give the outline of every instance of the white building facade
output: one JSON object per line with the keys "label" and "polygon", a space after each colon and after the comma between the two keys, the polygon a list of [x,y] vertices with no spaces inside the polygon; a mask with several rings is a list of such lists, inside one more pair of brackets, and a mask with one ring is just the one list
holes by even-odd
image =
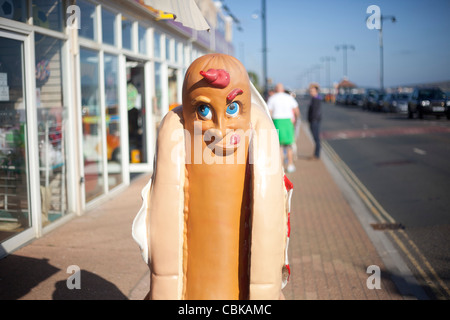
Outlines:
{"label": "white building facade", "polygon": [[143,0],[119,0],[115,1],[87,0],[66,1],[52,0],[0,0],[0,257],[55,228],[107,199],[128,186],[133,175],[152,171],[156,135],[160,121],[170,109],[180,104],[184,73],[191,62],[201,55],[212,52],[233,53],[231,42],[231,20],[222,13],[219,6],[210,0],[196,1],[211,28],[210,32],[191,30],[172,20],[162,19],[162,13],[144,5]]}

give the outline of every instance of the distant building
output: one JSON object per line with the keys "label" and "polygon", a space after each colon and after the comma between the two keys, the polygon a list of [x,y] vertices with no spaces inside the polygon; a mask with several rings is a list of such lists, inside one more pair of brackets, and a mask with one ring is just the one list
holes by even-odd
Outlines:
{"label": "distant building", "polygon": [[338,93],[342,93],[341,94],[349,91],[352,89],[358,87],[354,83],[345,78],[343,80],[338,83],[337,87]]}

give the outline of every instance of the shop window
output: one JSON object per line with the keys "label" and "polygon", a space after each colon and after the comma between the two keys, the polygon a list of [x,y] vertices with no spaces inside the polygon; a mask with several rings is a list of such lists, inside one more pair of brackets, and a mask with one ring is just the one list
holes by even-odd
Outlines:
{"label": "shop window", "polygon": [[161,35],[159,32],[155,31],[154,32],[154,57],[159,58],[161,58]]}
{"label": "shop window", "polygon": [[24,61],[19,57],[23,57],[23,41],[0,37],[0,92],[0,242],[5,240],[31,227],[31,218],[28,197],[28,173],[26,133],[27,122],[26,115],[26,109],[24,98],[24,80],[23,73]]}
{"label": "shop window", "polygon": [[32,7],[33,21],[34,25],[57,31],[62,31],[62,1],[58,0],[32,0]]}
{"label": "shop window", "polygon": [[146,38],[146,28],[140,25],[138,27],[138,49],[139,53],[144,54],[148,53],[147,52],[146,43],[147,45]]}
{"label": "shop window", "polygon": [[122,182],[122,165],[121,156],[120,133],[120,118],[118,92],[118,61],[117,56],[106,54],[104,56],[104,79],[105,83],[106,119],[107,165],[108,171],[108,187],[110,189],[118,185]]}
{"label": "shop window", "polygon": [[162,112],[161,108],[162,104],[162,77],[161,73],[162,71],[162,67],[161,63],[154,62],[154,66],[155,72],[154,71],[155,77],[154,81],[155,89],[155,95],[152,102],[153,102],[153,111],[152,109],[153,116],[152,118],[154,122],[154,127],[156,131],[154,136],[157,136],[156,132],[157,133],[162,116]]}
{"label": "shop window", "polygon": [[168,68],[168,88],[169,106],[169,110],[170,110],[179,105],[180,105],[180,103],[178,99],[178,91],[177,74],[177,70],[172,68]]}
{"label": "shop window", "polygon": [[87,49],[81,48],[80,53],[81,98],[82,116],[84,173],[85,197],[87,202],[104,193],[104,185],[105,181],[103,171],[104,160],[103,153],[102,125],[99,92],[99,62],[98,53]]}
{"label": "shop window", "polygon": [[165,46],[166,56],[166,60],[169,61],[170,61],[172,56],[172,52],[171,39],[168,37],[166,37]]}
{"label": "shop window", "polygon": [[176,63],[179,62],[179,46],[177,41],[174,41],[174,60]]}
{"label": "shop window", "polygon": [[9,19],[22,22],[26,22],[27,16],[27,6],[25,1],[19,0],[2,0],[4,1],[0,1],[0,17]]}
{"label": "shop window", "polygon": [[126,49],[132,50],[132,21],[124,17],[122,17],[122,47]]}
{"label": "shop window", "polygon": [[80,25],[79,34],[82,37],[94,40],[98,40],[97,39],[95,31],[96,19],[95,5],[89,2],[82,0],[77,0],[76,4],[80,9],[80,15],[81,21]]}
{"label": "shop window", "polygon": [[184,62],[184,58],[185,52],[184,45],[185,44],[181,43],[179,45],[179,55],[177,61],[181,66]]}
{"label": "shop window", "polygon": [[155,62],[155,83],[154,81],[155,87],[155,101],[153,101],[153,113],[156,118],[160,118],[162,113],[161,109],[162,103],[162,78],[161,74],[162,70],[162,66],[161,63],[159,63]]}
{"label": "shop window", "polygon": [[65,215],[67,211],[66,156],[66,114],[63,102],[62,75],[62,56],[61,52],[62,44],[62,40],[57,39],[36,33],[35,38],[35,55],[36,105],[38,125],[39,160],[42,221],[43,226],[48,224]]}
{"label": "shop window", "polygon": [[115,21],[116,15],[108,10],[102,9],[102,41],[107,44],[114,45],[116,44],[115,37]]}
{"label": "shop window", "polygon": [[146,114],[145,97],[146,92],[145,89],[144,64],[141,62],[127,59],[126,65],[127,67],[127,99],[128,121],[129,156],[130,163],[147,163],[147,131],[145,118]]}

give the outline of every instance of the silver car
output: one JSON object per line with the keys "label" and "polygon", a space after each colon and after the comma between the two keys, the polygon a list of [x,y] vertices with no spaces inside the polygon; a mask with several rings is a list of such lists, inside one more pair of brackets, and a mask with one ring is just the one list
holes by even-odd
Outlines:
{"label": "silver car", "polygon": [[394,94],[388,106],[388,110],[395,113],[407,113],[408,111],[408,103],[410,96],[410,94],[404,93],[396,93],[398,94]]}

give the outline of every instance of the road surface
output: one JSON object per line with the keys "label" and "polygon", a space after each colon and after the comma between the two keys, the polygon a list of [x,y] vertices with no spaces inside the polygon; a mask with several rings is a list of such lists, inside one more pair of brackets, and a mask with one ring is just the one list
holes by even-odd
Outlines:
{"label": "road surface", "polygon": [[[346,106],[322,103],[323,117],[321,132],[323,149],[349,179],[349,183],[364,197],[378,223],[371,227],[382,232],[386,232],[400,252],[418,281],[432,299],[450,299],[450,121],[444,117],[439,119],[433,116],[426,116],[424,120],[410,119],[404,114],[399,114],[365,111],[355,106]],[[308,100],[299,100],[303,124],[307,125],[306,120]]]}

